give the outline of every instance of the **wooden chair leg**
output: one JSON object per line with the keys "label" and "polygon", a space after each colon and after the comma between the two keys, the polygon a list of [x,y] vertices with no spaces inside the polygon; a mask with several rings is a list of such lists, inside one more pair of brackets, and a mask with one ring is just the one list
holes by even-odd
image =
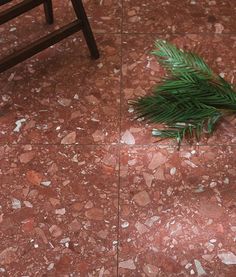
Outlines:
{"label": "wooden chair leg", "polygon": [[82,21],[82,30],[87,44],[90,51],[91,57],[94,59],[98,59],[99,57],[99,52],[97,47],[96,42],[93,35],[89,22],[81,0],[71,0],[75,12],[78,19]]}
{"label": "wooden chair leg", "polygon": [[49,24],[53,24],[54,19],[53,18],[53,13],[52,0],[45,0],[44,3],[44,9],[46,20],[47,23]]}
{"label": "wooden chair leg", "polygon": [[0,2],[0,6],[4,5],[5,4],[9,3],[13,0],[1,0]]}
{"label": "wooden chair leg", "polygon": [[[0,60],[0,73],[29,58],[41,51],[69,36],[81,30],[82,30],[89,49],[91,54],[92,58],[96,59],[99,58],[99,53],[97,47],[90,25],[86,14],[81,0],[71,0],[76,14],[78,19],[55,31],[46,36],[39,39],[33,42],[29,45]],[[50,24],[53,22],[52,0],[25,0],[20,3],[12,7],[7,10],[0,13],[0,25],[40,5],[40,4],[44,4],[45,14],[47,22]],[[12,0],[6,0],[9,2]]]}

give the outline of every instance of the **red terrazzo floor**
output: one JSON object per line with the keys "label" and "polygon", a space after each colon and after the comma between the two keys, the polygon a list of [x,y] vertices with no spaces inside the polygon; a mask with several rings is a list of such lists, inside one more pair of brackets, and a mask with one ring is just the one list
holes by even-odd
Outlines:
{"label": "red terrazzo floor", "polygon": [[[163,71],[150,54],[155,38],[164,38],[186,49],[196,49],[218,73],[223,74],[227,80],[234,84],[236,80],[236,37],[235,4],[228,0],[171,0],[167,1],[121,0],[85,0],[85,5],[102,57],[95,61],[91,60],[82,35],[78,33],[0,75],[0,276],[28,277],[35,276],[99,276],[169,277],[176,276],[199,276],[232,277],[236,275],[236,117],[225,118],[212,137],[203,137],[200,142],[184,142],[179,152],[174,141],[155,142],[150,133],[152,126],[134,121],[132,111],[129,107],[128,100],[150,92],[152,88],[163,75]],[[41,6],[34,10],[0,27],[0,53],[1,57],[70,21],[74,16],[69,0],[64,1],[54,0],[55,22],[53,26],[46,26]]]}

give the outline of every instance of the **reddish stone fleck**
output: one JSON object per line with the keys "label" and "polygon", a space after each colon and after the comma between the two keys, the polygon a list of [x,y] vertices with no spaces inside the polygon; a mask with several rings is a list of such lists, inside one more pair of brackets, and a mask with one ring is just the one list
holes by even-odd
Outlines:
{"label": "reddish stone fleck", "polygon": [[82,276],[84,275],[85,277],[85,275],[88,271],[90,267],[90,265],[85,261],[81,261],[80,263],[79,261],[76,271],[79,272]]}
{"label": "reddish stone fleck", "polygon": [[44,232],[41,228],[37,227],[35,229],[36,234],[42,239],[45,244],[49,243],[48,242],[48,240]]}
{"label": "reddish stone fleck", "polygon": [[67,255],[63,255],[57,263],[56,262],[55,268],[57,271],[57,272],[61,274],[62,273],[69,272],[71,268],[71,257],[70,257]]}
{"label": "reddish stone fleck", "polygon": [[12,263],[17,261],[18,259],[18,257],[16,253],[17,249],[16,247],[9,247],[5,249],[0,253],[0,265],[7,265],[12,264]]}
{"label": "reddish stone fleck", "polygon": [[31,171],[27,171],[26,176],[26,178],[31,184],[39,186],[43,178],[43,177],[40,173],[33,170],[29,170]]}
{"label": "reddish stone fleck", "polygon": [[55,198],[50,197],[49,200],[50,202],[54,207],[60,204],[60,200]]}
{"label": "reddish stone fleck", "polygon": [[151,200],[148,193],[145,191],[140,191],[140,192],[135,195],[134,194],[133,200],[140,206],[145,206],[151,202]]}
{"label": "reddish stone fleck", "polygon": [[32,231],[34,228],[35,223],[34,218],[30,218],[25,220],[22,222],[22,230],[25,232],[32,232]]}
{"label": "reddish stone fleck", "polygon": [[75,220],[74,220],[69,224],[69,228],[72,232],[76,232],[80,230],[82,226],[81,223],[80,224],[76,218]]}
{"label": "reddish stone fleck", "polygon": [[19,159],[21,163],[25,163],[25,164],[29,162],[35,157],[35,152],[33,151],[28,152],[24,153],[19,156]]}
{"label": "reddish stone fleck", "polygon": [[61,228],[56,225],[52,225],[49,229],[49,230],[53,237],[57,238],[57,237],[61,236],[63,232],[62,232]]}
{"label": "reddish stone fleck", "polygon": [[129,205],[123,205],[121,208],[121,212],[122,216],[126,217],[127,216],[130,214],[131,209]]}
{"label": "reddish stone fleck", "polygon": [[76,211],[81,211],[83,208],[83,203],[76,202],[78,203],[74,203],[72,206],[72,209]]}
{"label": "reddish stone fleck", "polygon": [[88,219],[95,220],[103,220],[104,218],[104,211],[102,209],[98,208],[92,208],[85,212],[85,214]]}
{"label": "reddish stone fleck", "polygon": [[155,153],[152,158],[151,162],[149,164],[148,168],[151,170],[153,170],[157,168],[163,164],[167,161],[167,157],[165,156],[160,152],[159,153]]}
{"label": "reddish stone fleck", "polygon": [[72,132],[70,133],[64,137],[61,141],[61,144],[71,144],[75,143],[76,139],[76,132]]}
{"label": "reddish stone fleck", "polygon": [[156,257],[156,264],[154,264],[158,267],[161,267],[164,272],[171,273],[177,273],[181,271],[181,266],[171,258],[166,256],[162,254],[158,254],[154,257]]}
{"label": "reddish stone fleck", "polygon": [[217,232],[222,233],[224,233],[224,228],[222,224],[220,223],[218,223],[217,226]]}
{"label": "reddish stone fleck", "polygon": [[215,218],[216,219],[222,217],[224,214],[224,209],[218,205],[216,204],[218,203],[212,203],[208,201],[201,201],[199,209],[200,214],[203,216],[211,218]]}

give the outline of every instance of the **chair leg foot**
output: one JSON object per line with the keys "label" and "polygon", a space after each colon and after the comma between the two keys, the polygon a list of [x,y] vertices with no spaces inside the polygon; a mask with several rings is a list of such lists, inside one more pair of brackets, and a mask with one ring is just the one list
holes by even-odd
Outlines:
{"label": "chair leg foot", "polygon": [[83,33],[88,47],[90,52],[91,58],[96,60],[97,59],[101,56],[100,55],[94,38],[93,34],[88,31],[90,30],[83,29]]}
{"label": "chair leg foot", "polygon": [[47,23],[49,24],[53,24],[54,21],[53,16],[52,0],[45,0],[44,3],[44,9],[46,20]]}
{"label": "chair leg foot", "polygon": [[91,28],[85,11],[81,0],[72,0],[72,4],[77,17],[82,21],[82,30],[88,47],[91,55],[92,60],[93,59],[98,59],[99,57],[99,53],[94,36]]}

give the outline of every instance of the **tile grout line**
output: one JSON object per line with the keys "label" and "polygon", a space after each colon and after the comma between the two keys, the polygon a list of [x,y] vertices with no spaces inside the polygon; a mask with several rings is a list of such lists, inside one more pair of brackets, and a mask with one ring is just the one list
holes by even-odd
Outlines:
{"label": "tile grout line", "polygon": [[212,36],[220,36],[225,37],[230,36],[234,36],[236,35],[236,31],[235,33],[220,33],[222,34],[217,33],[213,33],[209,32],[210,33],[191,32],[177,32],[171,33],[153,32],[125,32],[121,31],[123,32],[93,32],[94,34],[99,35],[152,35],[167,36],[165,35],[174,36],[181,36],[192,35],[207,36],[207,37]]}
{"label": "tile grout line", "polygon": [[[163,147],[178,148],[177,144],[172,144],[152,143],[134,144],[132,145],[120,143],[114,143],[94,144],[76,144],[78,143],[72,144],[66,144],[54,143],[56,144],[51,143],[45,144],[47,143],[34,143],[26,142],[24,143],[20,143],[16,144],[12,143],[0,143],[1,148],[2,147],[7,146],[14,147],[18,147],[28,145],[30,145],[34,147],[115,147],[119,148],[124,147],[128,147],[132,148],[139,147]],[[222,143],[210,144],[205,143],[201,144],[191,144],[193,145],[187,144],[182,144],[181,147],[189,147],[187,148],[194,147],[213,147],[220,146],[218,147],[227,146],[225,147],[230,146],[235,147],[236,143],[230,143],[226,144]]]}
{"label": "tile grout line", "polygon": [[117,269],[116,268],[117,273],[117,277],[119,276],[119,256],[120,238],[120,197],[121,179],[121,148],[119,144],[118,151],[118,180],[117,197],[117,249],[117,255],[116,253],[117,261],[117,265],[116,263]]}
{"label": "tile grout line", "polygon": [[117,277],[119,276],[119,261],[120,233],[120,199],[121,179],[121,173],[120,175],[121,169],[121,143],[122,123],[122,100],[123,80],[123,20],[124,16],[123,11],[123,0],[121,0],[121,22],[120,31],[121,29],[120,36],[120,67],[121,65],[120,72],[120,89],[119,96],[120,100],[119,107],[119,132],[118,153],[118,184],[117,207],[118,205],[117,212]]}

